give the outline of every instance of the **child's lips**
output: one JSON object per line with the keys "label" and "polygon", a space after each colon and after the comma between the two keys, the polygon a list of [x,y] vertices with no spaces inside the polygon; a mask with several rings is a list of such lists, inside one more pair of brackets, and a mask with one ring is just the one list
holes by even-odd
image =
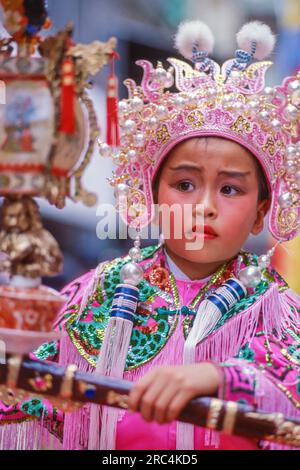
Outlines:
{"label": "child's lips", "polygon": [[197,237],[202,237],[205,239],[214,239],[218,236],[217,234],[212,227],[208,226],[200,226],[202,227],[193,226],[192,231],[195,235]]}

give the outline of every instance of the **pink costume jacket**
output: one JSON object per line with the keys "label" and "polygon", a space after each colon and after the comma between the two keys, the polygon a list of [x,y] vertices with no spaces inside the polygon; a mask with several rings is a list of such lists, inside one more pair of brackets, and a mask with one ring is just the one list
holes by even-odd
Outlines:
{"label": "pink costume jacket", "polygon": [[[299,317],[300,299],[273,268],[265,269],[262,281],[256,288],[249,291],[246,298],[238,302],[197,347],[197,361],[210,360],[219,365],[222,382],[219,392],[219,398],[252,405],[262,410],[281,412],[288,416],[300,418],[300,358]],[[143,258],[140,264],[144,271],[144,279],[139,286],[139,301],[124,374],[125,379],[135,382],[155,366],[182,364],[183,346],[194,316],[188,306],[197,293],[209,280],[189,280],[169,258],[161,246],[151,246],[143,249]],[[62,290],[69,298],[54,327],[62,330],[64,334],[60,344],[48,343],[41,346],[34,354],[38,359],[56,361],[63,365],[74,363],[83,371],[94,371],[108,321],[110,308],[116,285],[120,282],[119,273],[122,266],[130,259],[126,256],[106,262],[72,282]],[[0,448],[46,448],[83,449],[88,448],[89,403],[72,413],[63,413],[47,401],[29,398],[15,406],[0,405]],[[138,413],[132,414],[120,409],[117,428],[116,449],[164,449],[176,450],[176,421],[165,425],[144,422]],[[194,449],[275,449],[276,445],[244,438],[222,435],[195,426]],[[170,282],[170,271],[175,276],[181,307],[176,310]],[[235,272],[238,260],[234,260],[223,275],[210,289],[218,286]],[[243,251],[243,265],[257,264],[257,256]]]}

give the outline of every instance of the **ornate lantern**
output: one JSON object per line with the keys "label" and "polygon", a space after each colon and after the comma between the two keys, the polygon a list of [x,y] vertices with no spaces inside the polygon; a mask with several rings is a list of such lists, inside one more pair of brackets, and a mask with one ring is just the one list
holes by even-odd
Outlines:
{"label": "ornate lantern", "polygon": [[[69,25],[55,36],[42,39],[38,36],[40,30],[50,26],[44,0],[0,0],[4,10],[4,25],[12,37],[0,40],[0,82],[5,84],[5,104],[0,105],[0,196],[4,196],[1,216],[0,251],[5,254],[0,261],[0,271],[9,273],[9,283],[0,285],[0,339],[4,340],[8,349],[16,350],[15,338],[19,335],[22,343],[19,351],[32,350],[35,344],[40,344],[43,335],[56,337],[58,333],[50,332],[52,324],[64,300],[56,291],[41,284],[41,276],[57,275],[62,269],[62,255],[57,243],[50,233],[44,229],[34,197],[42,197],[59,208],[63,208],[67,197],[91,205],[96,204],[96,197],[82,188],[81,177],[92,155],[95,140],[99,133],[93,105],[87,93],[89,76],[96,73],[112,58],[116,40],[112,37],[106,44],[96,41],[89,45],[73,44],[72,39],[72,26]],[[31,339],[24,344],[24,330],[28,331]]]}

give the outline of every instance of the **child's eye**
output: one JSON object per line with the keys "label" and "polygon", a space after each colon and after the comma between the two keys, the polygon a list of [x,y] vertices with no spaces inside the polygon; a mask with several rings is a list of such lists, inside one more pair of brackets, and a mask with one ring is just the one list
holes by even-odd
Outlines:
{"label": "child's eye", "polygon": [[224,185],[221,190],[222,193],[228,195],[233,195],[241,193],[241,190],[230,185]]}
{"label": "child's eye", "polygon": [[189,181],[182,181],[176,185],[176,188],[180,190],[181,191],[185,192],[190,191],[194,189],[194,185]]}

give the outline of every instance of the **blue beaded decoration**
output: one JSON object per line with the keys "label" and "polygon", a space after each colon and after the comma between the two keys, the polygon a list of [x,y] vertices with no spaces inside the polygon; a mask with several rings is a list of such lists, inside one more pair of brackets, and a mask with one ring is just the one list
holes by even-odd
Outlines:
{"label": "blue beaded decoration", "polygon": [[213,67],[212,61],[208,56],[208,52],[206,51],[200,51],[196,43],[193,45],[192,52],[192,61],[193,63],[198,65],[197,69],[201,72],[210,72]]}
{"label": "blue beaded decoration", "polygon": [[237,302],[241,300],[246,297],[247,293],[246,289],[242,286],[240,282],[233,278],[231,278],[207,297],[207,301],[208,300],[215,304],[220,311],[222,316],[226,314],[233,306]]}
{"label": "blue beaded decoration", "polygon": [[118,284],[116,288],[112,304],[110,316],[115,317],[121,318],[134,322],[134,316],[137,309],[137,305],[139,297],[139,290],[137,287],[127,284]]}
{"label": "blue beaded decoration", "polygon": [[231,65],[227,68],[226,73],[227,78],[230,76],[231,72],[235,69],[243,71],[251,62],[256,51],[256,43],[254,40],[251,45],[251,51],[250,53],[242,49],[237,49],[235,52],[235,57]]}

